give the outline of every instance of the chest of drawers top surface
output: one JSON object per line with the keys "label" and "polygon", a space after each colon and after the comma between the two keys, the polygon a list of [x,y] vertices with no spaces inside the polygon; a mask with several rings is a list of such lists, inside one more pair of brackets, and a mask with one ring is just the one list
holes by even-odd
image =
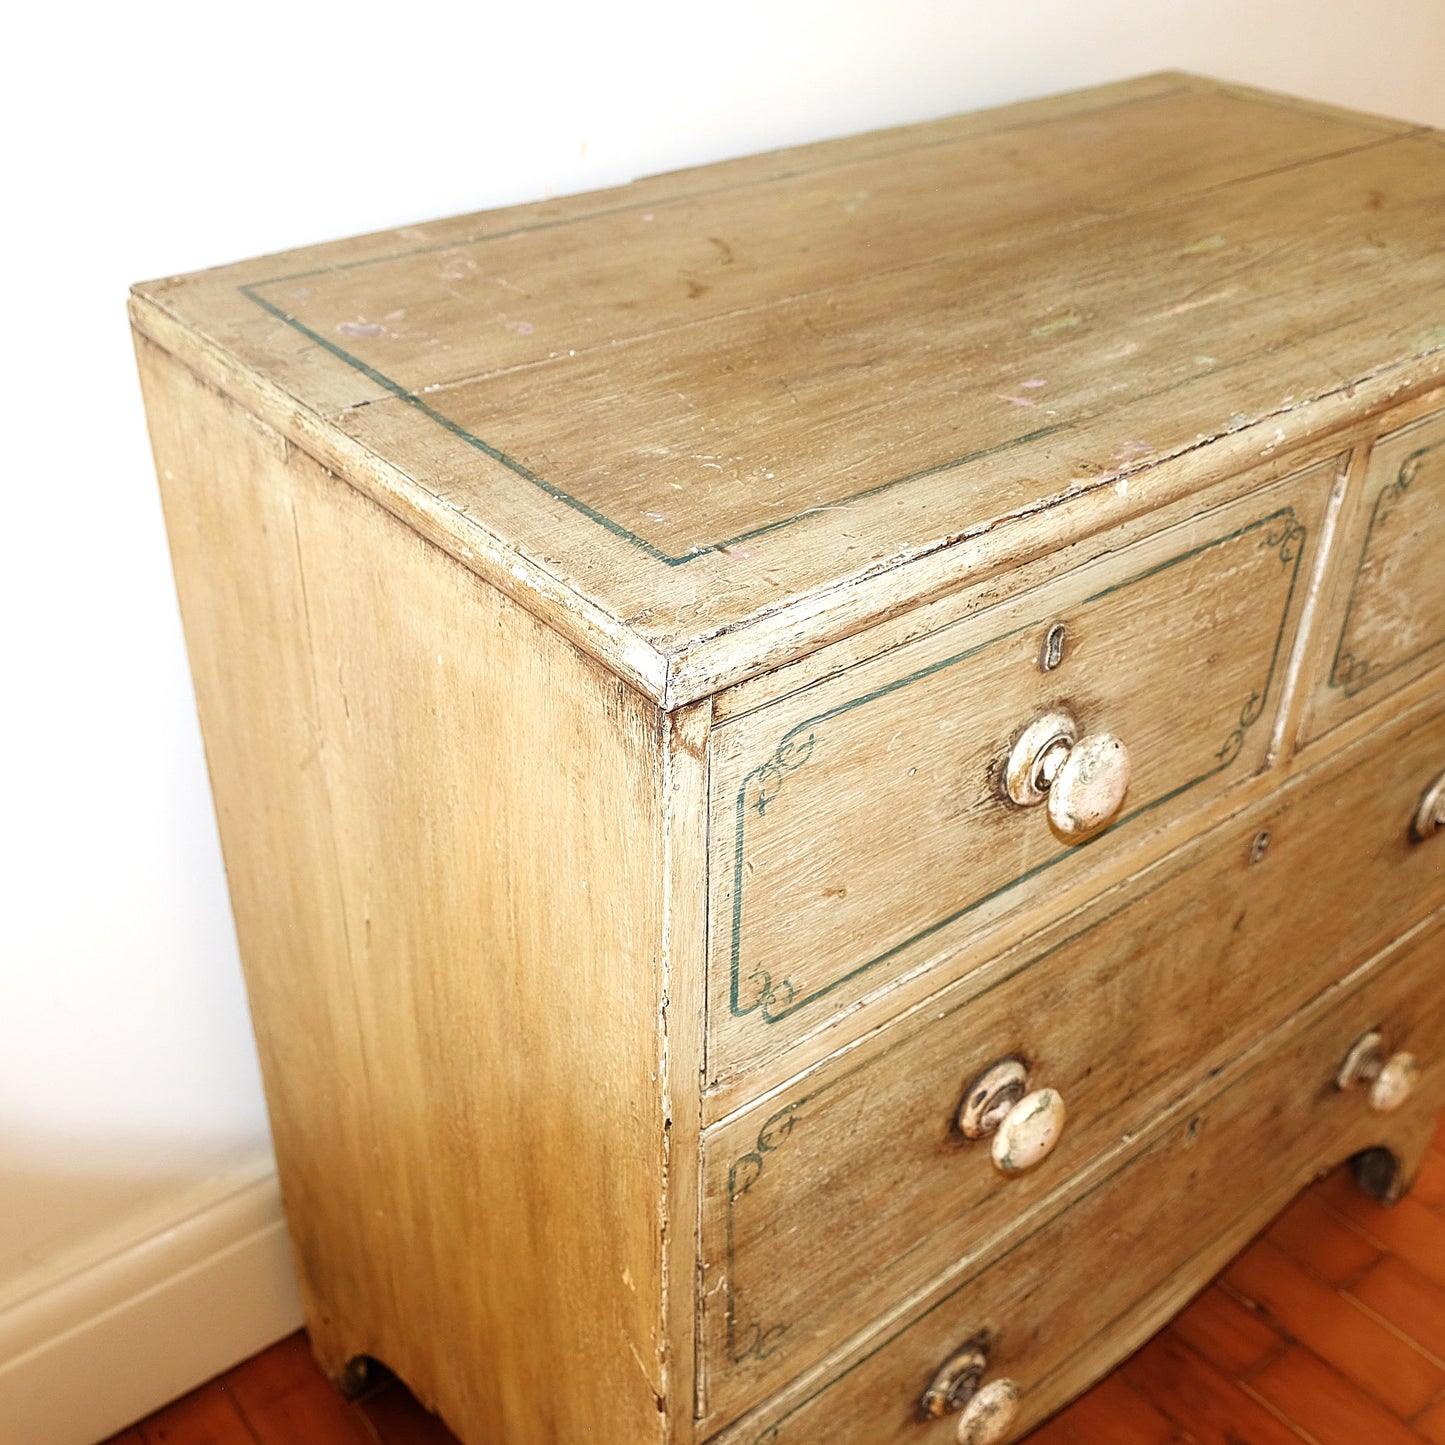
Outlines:
{"label": "chest of drawers top surface", "polygon": [[1445,372],[1445,145],[1438,133],[1170,73],[1042,101],[700,168],[605,191],[385,232],[136,287],[131,311],[139,329],[655,699],[678,705],[775,666],[954,586],[1186,494]]}

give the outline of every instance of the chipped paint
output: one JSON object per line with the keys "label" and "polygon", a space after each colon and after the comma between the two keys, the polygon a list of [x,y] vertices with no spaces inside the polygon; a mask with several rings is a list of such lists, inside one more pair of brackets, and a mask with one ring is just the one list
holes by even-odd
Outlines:
{"label": "chipped paint", "polygon": [[1044,337],[1082,325],[1084,318],[1078,311],[1071,309],[1061,315],[1034,326],[1029,333],[1034,337]]}
{"label": "chipped paint", "polygon": [[1231,298],[1239,293],[1241,289],[1238,285],[1224,288],[1204,296],[1180,303],[1153,314],[1147,319],[1154,321],[1170,318],[1214,305]]}
{"label": "chipped paint", "polygon": [[1011,1432],[1019,1411],[1020,1387],[1012,1380],[1000,1379],[985,1384],[972,1399],[960,1419],[956,1437],[960,1445],[1001,1445]]}

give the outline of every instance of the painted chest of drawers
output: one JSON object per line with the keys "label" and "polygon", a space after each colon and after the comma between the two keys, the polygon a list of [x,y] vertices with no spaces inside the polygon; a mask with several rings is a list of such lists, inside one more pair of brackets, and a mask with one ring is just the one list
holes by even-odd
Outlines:
{"label": "painted chest of drawers", "polygon": [[289,1218],[314,1349],[342,1384],[384,1361],[471,1444],[896,1445],[1013,1440],[1157,1328],[1312,1176],[1350,1157],[1362,1185],[1387,1198],[1406,1187],[1445,1096],[1445,422],[1445,148],[1439,134],[1178,75],[708,167],[605,192],[415,227],[137,287],[131,311]]}

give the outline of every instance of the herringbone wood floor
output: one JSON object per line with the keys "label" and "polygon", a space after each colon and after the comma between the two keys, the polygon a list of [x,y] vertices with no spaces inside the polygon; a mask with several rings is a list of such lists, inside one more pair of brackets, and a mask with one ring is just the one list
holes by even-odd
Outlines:
{"label": "herringbone wood floor", "polygon": [[[1445,1122],[1411,1195],[1389,1211],[1370,1203],[1340,1171],[1309,1190],[1170,1326],[1072,1407],[1029,1437],[1028,1445],[1430,1445],[1445,1445]],[[110,1445],[455,1445],[454,1437],[397,1383],[386,1384],[356,1405],[344,1402],[317,1371],[298,1333],[110,1441]]]}

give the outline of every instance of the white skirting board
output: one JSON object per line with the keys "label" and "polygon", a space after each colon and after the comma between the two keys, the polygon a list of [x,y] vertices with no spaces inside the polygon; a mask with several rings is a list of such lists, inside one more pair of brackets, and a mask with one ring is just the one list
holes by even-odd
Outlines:
{"label": "white skirting board", "polygon": [[37,1288],[0,1311],[0,1445],[93,1445],[300,1327],[301,1313],[275,1175],[267,1171],[259,1177],[217,1182],[213,1196],[198,1201],[193,1194],[180,1201],[177,1219],[149,1222],[145,1233]]}

